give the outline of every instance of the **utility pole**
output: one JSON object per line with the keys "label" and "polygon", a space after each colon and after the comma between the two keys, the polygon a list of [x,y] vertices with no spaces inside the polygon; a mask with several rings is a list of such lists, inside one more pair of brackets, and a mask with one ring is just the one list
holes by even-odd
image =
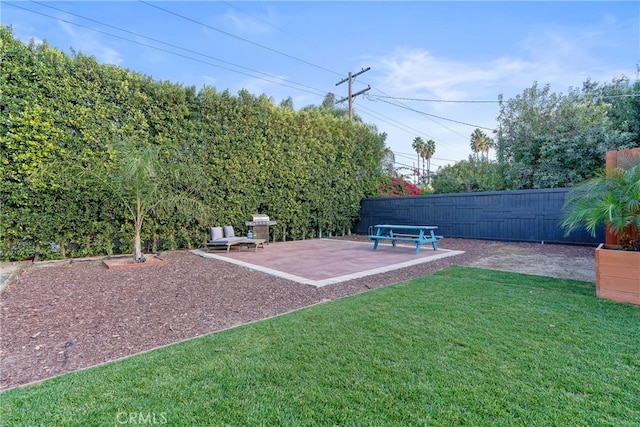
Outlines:
{"label": "utility pole", "polygon": [[342,99],[335,102],[337,104],[348,100],[349,102],[348,113],[349,111],[349,120],[352,120],[353,114],[353,98],[370,90],[370,86],[366,89],[360,91],[356,93],[352,93],[352,84],[353,78],[370,70],[370,66],[365,69],[363,68],[362,70],[354,74],[349,71],[348,77],[335,84],[337,86],[347,81],[349,82],[348,89],[348,97]]}

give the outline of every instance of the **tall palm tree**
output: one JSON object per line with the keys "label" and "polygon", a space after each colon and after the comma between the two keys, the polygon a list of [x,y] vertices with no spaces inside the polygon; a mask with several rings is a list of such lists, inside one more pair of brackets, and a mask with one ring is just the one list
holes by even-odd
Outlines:
{"label": "tall palm tree", "polygon": [[486,153],[486,157],[488,158],[488,153],[489,149],[493,146],[493,142],[483,131],[478,128],[476,128],[471,135],[470,141],[470,145],[472,150],[475,154],[477,161],[479,157],[479,153]]}
{"label": "tall palm tree", "polygon": [[426,160],[427,164],[427,184],[430,184],[430,160],[435,152],[435,143],[436,142],[431,139],[429,139],[424,145],[422,152],[423,161]]}
{"label": "tall palm tree", "polygon": [[[424,159],[423,154],[422,156],[424,150],[425,144],[424,140],[420,137],[415,137],[412,144],[412,148],[415,150],[418,155],[418,170],[420,170],[420,158]],[[423,164],[423,174],[424,172],[424,162]]]}
{"label": "tall palm tree", "polygon": [[484,152],[485,159],[487,159],[488,161],[489,155],[489,150],[495,146],[495,143],[493,139],[487,136],[482,147],[482,151]]}

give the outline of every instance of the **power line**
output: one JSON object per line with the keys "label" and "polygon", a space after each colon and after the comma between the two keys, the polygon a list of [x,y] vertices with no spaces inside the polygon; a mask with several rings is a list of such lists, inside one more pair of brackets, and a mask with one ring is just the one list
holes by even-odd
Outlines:
{"label": "power line", "polygon": [[[414,157],[418,154],[416,153],[411,154],[407,153],[404,153],[393,151],[394,155],[397,155],[401,157],[412,158],[416,158]],[[433,160],[445,161],[450,162],[456,162],[459,160],[447,159],[440,158],[434,157],[430,158]]]}
{"label": "power line", "polygon": [[[301,41],[310,47],[307,50],[318,52],[322,51],[323,52],[332,55],[336,53],[333,51],[329,51],[325,46],[312,42],[307,39],[303,39],[304,35],[301,38],[300,34],[295,34],[274,24],[239,7],[237,5],[230,2],[220,0],[220,2],[244,14],[269,26],[283,33],[291,38]],[[331,70],[332,74],[341,75],[341,73]]]}
{"label": "power line", "polygon": [[[435,139],[436,138],[423,132],[401,124],[401,123],[394,120],[385,115],[376,112],[361,105],[359,108],[367,111],[377,119],[389,124],[408,133],[416,133],[421,134],[431,139]],[[230,3],[223,1],[221,2],[231,7],[278,30],[286,34],[290,34],[290,33],[277,26],[274,25]],[[465,136],[459,134],[455,131],[439,123],[434,120],[435,123],[446,128],[446,129],[463,137]],[[348,98],[344,98],[335,103],[340,103]],[[405,129],[392,123],[393,122],[405,127]],[[372,84],[368,84],[368,88],[364,91],[368,91]],[[344,78],[340,83],[347,81]],[[362,92],[358,92],[356,95],[360,94]],[[411,129],[411,132],[406,129]],[[383,94],[385,92],[379,91]]]}
{"label": "power line", "polygon": [[231,37],[245,42],[259,47],[297,61],[321,70],[340,75],[340,74],[336,72],[302,59],[252,41],[217,28],[196,20],[153,4],[143,0],[138,0],[139,2],[151,7],[155,8],[178,17],[205,27]]}
{"label": "power line", "polygon": [[[416,170],[419,174],[421,171],[420,169],[416,164],[410,165],[403,163],[394,161],[394,165],[395,169],[400,170],[408,170],[412,172],[411,175],[414,176],[416,175]],[[438,170],[433,170],[430,166],[429,171],[429,175],[434,175],[437,171]],[[442,165],[434,164],[433,163],[429,165],[438,169],[442,167]],[[396,167],[397,164],[400,167]]]}
{"label": "power line", "polygon": [[499,101],[479,100],[443,100],[433,99],[411,98],[402,97],[386,96],[374,96],[375,98],[382,99],[393,99],[397,100],[418,101],[423,102],[446,103],[499,103]]}
{"label": "power line", "polygon": [[405,132],[409,133],[413,135],[420,134],[430,139],[438,139],[434,137],[421,131],[399,122],[387,116],[370,109],[360,104],[359,111],[368,111],[370,115],[377,119],[389,124]]}
{"label": "power line", "polygon": [[[110,33],[59,18],[48,15],[8,3],[13,6],[24,10],[74,25],[144,46],[189,59],[230,71],[256,78],[272,83],[298,90],[302,90],[279,82],[284,81],[302,87],[317,91],[317,93],[304,91],[316,95],[321,95],[325,92],[319,89],[282,78],[261,71],[246,67],[205,54],[135,32],[80,15],[36,1],[32,2],[82,19],[83,19],[139,37],[174,48],[205,57],[223,63],[276,79],[276,81],[262,78],[257,76],[204,61],[133,40]],[[159,9],[171,14],[225,34],[256,45],[261,47],[295,59],[316,67],[333,73],[333,71],[315,65],[286,54],[216,28],[141,0],[139,1],[144,4]],[[401,99],[397,97],[379,96],[375,97],[384,101],[383,98],[392,99]],[[369,90],[370,86],[365,90],[357,93],[360,94]],[[447,128],[449,130],[457,134],[454,130]],[[447,120],[456,121],[451,119],[441,118]],[[431,116],[440,118],[442,117],[432,115]],[[421,114],[429,115],[426,112]],[[412,110],[408,107],[404,107],[410,110]]]}
{"label": "power line", "polygon": [[[450,128],[439,122],[428,116],[427,117],[427,118],[437,125],[442,127],[447,130],[463,138],[466,138],[466,136],[461,134],[455,130]],[[390,95],[388,95],[383,91],[377,88],[374,88],[379,92],[384,94],[388,97]],[[370,101],[375,102],[373,98],[373,96],[369,95],[367,97]],[[402,106],[407,109],[411,110],[411,108],[405,104],[401,103]],[[396,105],[397,104],[392,104],[388,102],[381,99],[382,102],[386,102],[392,105]],[[431,139],[435,139],[436,138],[430,137]],[[444,143],[447,145],[449,144]]]}
{"label": "power line", "polygon": [[[384,98],[402,100],[416,100],[421,101],[444,102],[476,103],[497,103],[500,101],[458,101],[436,100],[431,100],[416,98],[405,98],[389,96],[381,96],[377,95],[372,97],[377,98]],[[283,32],[287,33],[287,32],[278,27],[237,7],[226,2],[222,2],[254,18]],[[361,91],[354,95],[352,95],[350,91],[350,96],[335,102],[338,103],[342,102],[347,99],[351,100],[355,96],[370,90],[371,85],[369,84],[367,89]],[[466,139],[466,136],[462,135],[456,131],[443,125],[432,119],[431,120],[435,123],[456,134]],[[349,111],[351,118],[351,112],[352,106],[350,102]],[[347,78],[335,85],[337,85],[348,80]],[[363,71],[352,76],[353,77],[364,72]],[[444,120],[450,120],[455,122],[455,120],[442,118]],[[436,138],[427,135],[425,135],[432,139]],[[389,121],[383,119],[382,121],[389,123]],[[401,130],[405,130],[397,126],[393,125]],[[382,115],[382,117],[386,117],[387,119],[392,120],[386,116]],[[438,116],[434,116],[432,117],[441,118]],[[369,97],[372,95],[366,95]],[[482,129],[488,129],[487,127]],[[423,132],[417,131],[419,133]],[[332,73],[339,74],[334,72]],[[383,93],[385,92],[379,91]]]}
{"label": "power line", "polygon": [[[41,2],[32,1],[42,7],[46,7],[126,33],[176,49],[204,57],[242,69],[269,77],[272,79],[265,78],[209,62],[152,45],[111,33],[32,10],[6,2],[5,3],[20,9],[93,31],[170,54],[247,76],[285,87],[319,96],[325,93],[325,91],[282,78],[205,54],[135,32],[57,8]],[[287,54],[215,28],[203,23],[141,0],[141,3],[206,27],[279,54],[283,55],[323,70],[338,74],[331,70],[316,65]],[[413,110],[424,115],[474,126],[466,123]],[[428,117],[437,124],[463,137],[465,136]],[[399,97],[383,96],[376,97],[386,103],[382,98],[395,99]],[[288,82],[299,87],[287,85],[281,82]],[[312,91],[301,89],[301,87],[311,89]],[[387,102],[391,105],[397,106],[399,105]],[[411,110],[408,106],[404,108]],[[434,137],[426,135],[430,138]]]}
{"label": "power line", "polygon": [[[324,94],[322,90],[295,82],[257,70],[246,67],[186,48],[121,28],[99,21],[79,15],[45,4],[39,2],[33,1],[35,3],[77,17],[108,27],[168,46],[234,66],[235,67],[246,70],[273,78],[278,80],[272,80],[268,79],[216,64],[196,58],[144,43],[111,33],[87,26],[58,17],[53,16],[7,2],[5,4],[36,14],[82,28],[146,47],[198,62],[215,67],[272,83],[297,90],[320,96]],[[284,81],[301,87],[292,86],[280,83]],[[317,92],[311,92],[307,90],[301,89],[302,86]]]}
{"label": "power line", "polygon": [[370,90],[371,88],[370,86],[366,89],[353,93],[352,88],[353,79],[358,76],[370,70],[372,68],[368,67],[365,69],[363,68],[362,70],[356,73],[349,72],[348,77],[340,81],[335,85],[337,86],[345,82],[348,82],[348,97],[342,99],[335,102],[337,104],[338,104],[348,99],[348,106],[349,120],[352,120],[353,116],[353,98]]}
{"label": "power line", "polygon": [[[373,111],[369,109],[362,105],[360,105],[359,110],[360,111],[364,110],[369,111],[369,115],[371,115],[375,118],[391,125],[403,131],[413,135],[420,135],[424,136],[429,139],[435,140],[439,139],[424,132],[403,124],[389,117]],[[458,132],[434,120],[429,117],[426,117],[435,123],[440,126],[464,138],[467,138]],[[442,141],[438,141],[437,144],[442,144],[446,146],[453,147],[453,145],[447,142]],[[379,118],[384,116],[384,119]],[[446,160],[449,161],[455,161],[453,160]]]}
{"label": "power line", "polygon": [[453,122],[464,125],[482,129],[488,130],[493,132],[495,129],[472,124],[443,117],[427,113],[411,108],[405,106],[392,103],[381,98],[381,101],[392,105],[412,111],[427,116],[434,117],[439,119]]}
{"label": "power line", "polygon": [[[421,133],[431,139],[435,139],[435,137],[426,134],[418,130],[411,128],[396,121],[387,116],[367,108],[361,105],[359,108],[369,112],[376,119],[389,124],[395,127],[408,133],[410,133],[410,131],[406,129],[411,129],[412,133]],[[290,33],[281,28],[270,23],[230,3],[223,1],[221,2],[231,7],[278,30],[286,34],[290,34]],[[348,98],[344,98],[336,102],[336,104],[342,102]],[[348,79],[344,79],[337,84],[345,82]],[[358,73],[351,76],[354,77],[362,73]],[[368,91],[371,86],[369,83],[367,90]],[[368,66],[367,71],[371,68]],[[360,94],[359,92],[353,96]],[[404,130],[401,126],[405,126]],[[396,124],[391,123],[395,122]]]}
{"label": "power line", "polygon": [[[443,124],[428,116],[426,118],[434,123],[439,126],[463,138],[466,138],[466,136],[461,134],[455,130]],[[404,104],[400,104],[405,108],[410,110],[412,109]],[[370,101],[375,102],[374,100],[369,97],[368,98]],[[392,104],[386,101],[380,101],[385,102],[386,102],[392,105],[396,105],[397,104]],[[430,139],[434,139],[436,138],[432,138]]]}
{"label": "power line", "polygon": [[[249,16],[277,29],[285,33],[288,33],[279,27],[275,26],[270,23],[231,4],[223,1],[222,3],[226,4],[241,12],[245,13]],[[367,110],[370,112],[378,115],[377,119],[389,124],[401,130],[408,132],[409,131],[393,124],[388,121],[390,120],[399,124],[400,123],[386,116],[369,109]],[[371,86],[369,83],[368,88],[355,94],[349,93],[349,97],[346,97],[336,102],[336,104],[349,99],[350,103],[349,108],[349,117],[352,118],[352,107],[351,100],[356,96],[370,90]],[[465,136],[460,134],[454,130],[447,127],[431,119],[435,123],[456,134],[464,138],[467,138]],[[420,131],[419,131],[406,126],[406,128],[411,129],[416,133],[420,133],[431,139],[437,139]],[[352,78],[369,70],[370,66],[367,69],[355,74],[351,75]],[[338,85],[347,81],[351,82],[350,78],[345,78],[335,85]],[[386,96],[387,98],[402,99],[396,97]],[[488,102],[498,102],[496,101],[485,101]],[[376,97],[383,98],[382,96],[378,96]],[[360,106],[361,109],[366,107]],[[379,117],[385,117],[382,119]],[[379,91],[383,93],[385,92]],[[335,72],[331,71],[336,74]]]}

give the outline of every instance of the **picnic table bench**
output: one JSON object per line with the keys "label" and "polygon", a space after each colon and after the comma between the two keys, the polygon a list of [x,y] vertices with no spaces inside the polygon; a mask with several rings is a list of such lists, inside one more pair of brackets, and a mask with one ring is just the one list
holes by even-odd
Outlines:
{"label": "picnic table bench", "polygon": [[444,237],[435,235],[436,226],[406,225],[374,225],[375,234],[369,236],[368,239],[374,241],[373,250],[376,250],[380,241],[390,241],[394,248],[399,240],[413,243],[416,247],[415,254],[419,254],[421,245],[427,243],[431,243],[434,250],[437,250],[437,242]]}

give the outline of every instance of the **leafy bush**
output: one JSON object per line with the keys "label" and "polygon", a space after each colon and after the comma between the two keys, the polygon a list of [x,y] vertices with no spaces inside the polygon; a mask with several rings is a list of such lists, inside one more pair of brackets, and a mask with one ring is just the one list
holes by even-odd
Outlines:
{"label": "leafy bush", "polygon": [[434,193],[460,193],[467,192],[498,191],[508,189],[509,185],[504,176],[504,170],[507,165],[484,159],[476,159],[472,156],[469,156],[468,160],[463,160],[451,166],[446,166],[439,170],[433,181]]}
{"label": "leafy bush", "polygon": [[[4,58],[0,75],[3,85],[0,100],[0,133],[5,138],[0,149],[0,242],[2,259],[35,256],[33,242],[57,242],[62,247],[62,256],[125,253],[138,246],[132,237],[138,230],[142,241],[151,242],[149,247],[188,247],[202,244],[210,225],[232,224],[240,229],[253,213],[265,213],[278,222],[272,232],[283,238],[338,234],[350,229],[359,217],[361,199],[375,194],[375,186],[380,180],[386,135],[360,123],[348,121],[319,109],[279,109],[266,95],[254,96],[244,89],[235,96],[208,86],[199,89],[161,81],[111,65],[101,65],[93,58],[79,54],[67,55],[44,43],[26,45],[14,37],[9,27],[0,26],[0,57]],[[135,154],[128,153],[134,141],[140,153],[157,150],[160,165],[155,176],[141,177],[138,195],[156,186],[162,189],[139,206],[135,197],[122,198],[126,186],[117,186],[118,171],[135,162]],[[191,201],[170,207],[168,202],[179,199]],[[127,225],[136,217],[141,230]],[[195,204],[206,207],[195,216]],[[113,150],[117,143],[125,145],[121,151]],[[21,247],[13,247],[13,242],[25,242]],[[146,170],[139,162],[137,171]]]}
{"label": "leafy bush", "polygon": [[399,177],[390,177],[388,182],[381,184],[377,186],[377,196],[404,196],[421,195],[423,190],[419,187],[406,181]]}
{"label": "leafy bush", "polygon": [[573,187],[567,196],[565,203],[565,216],[561,224],[567,234],[578,229],[585,229],[595,236],[597,226],[606,225],[610,232],[618,237],[618,243],[622,250],[636,251],[640,250],[638,243],[638,232],[640,228],[640,154],[628,160],[630,165],[627,169],[620,167],[612,168],[591,179],[585,181]]}

